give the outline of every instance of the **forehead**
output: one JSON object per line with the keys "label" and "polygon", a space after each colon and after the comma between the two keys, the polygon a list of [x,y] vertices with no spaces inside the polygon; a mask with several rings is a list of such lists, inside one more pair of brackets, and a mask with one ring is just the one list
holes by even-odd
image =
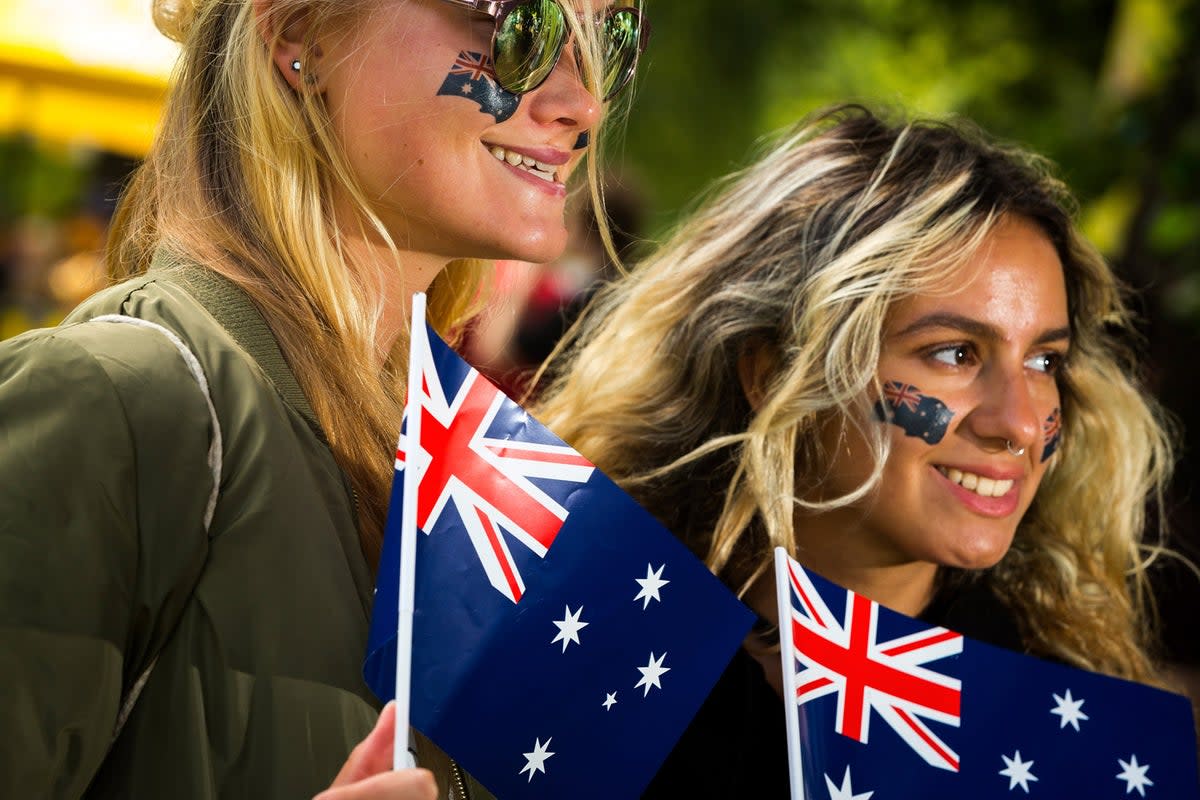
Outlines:
{"label": "forehead", "polygon": [[1068,325],[1068,305],[1063,267],[1054,244],[1036,224],[1020,218],[1008,218],[997,224],[985,238],[981,246],[968,260],[952,268],[950,291],[918,295],[898,301],[889,316],[888,333],[897,333],[925,315],[948,313],[959,315],[992,327],[1004,338],[1017,339]]}

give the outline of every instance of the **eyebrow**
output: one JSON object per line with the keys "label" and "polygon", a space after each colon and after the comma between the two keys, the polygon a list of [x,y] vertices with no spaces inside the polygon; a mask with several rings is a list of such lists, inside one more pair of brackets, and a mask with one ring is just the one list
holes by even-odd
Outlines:
{"label": "eyebrow", "polygon": [[[895,337],[906,337],[933,328],[947,328],[959,330],[978,338],[1003,339],[1002,333],[997,327],[972,318],[950,312],[935,312],[919,318],[894,334]],[[1043,331],[1033,343],[1038,344],[1070,339],[1070,327],[1059,327]]]}

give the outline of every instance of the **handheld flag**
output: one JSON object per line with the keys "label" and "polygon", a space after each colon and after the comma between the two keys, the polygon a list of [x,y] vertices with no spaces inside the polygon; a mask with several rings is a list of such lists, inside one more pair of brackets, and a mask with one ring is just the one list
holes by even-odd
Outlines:
{"label": "handheld flag", "polygon": [[384,700],[393,697],[396,657],[401,511],[409,511],[402,494],[404,472],[415,472],[415,596],[411,654],[411,722],[499,797],[633,797],[641,792],[685,728],[751,626],[753,615],[676,539],[603,474],[472,369],[424,324],[414,326],[414,359],[420,362],[418,402],[411,404],[399,452],[364,673],[371,688]]}
{"label": "handheld flag", "polygon": [[788,723],[789,762],[794,800],[921,798],[935,800],[969,797],[1124,797],[1136,791],[1143,798],[1199,798],[1195,732],[1187,699],[1143,685],[1048,662],[983,643],[895,612],[807,571],[781,548],[775,551],[781,647]]}

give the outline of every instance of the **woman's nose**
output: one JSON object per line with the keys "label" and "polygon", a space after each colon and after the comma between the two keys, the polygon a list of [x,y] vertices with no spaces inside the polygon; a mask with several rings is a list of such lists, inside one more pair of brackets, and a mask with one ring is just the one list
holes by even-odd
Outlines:
{"label": "woman's nose", "polygon": [[542,85],[525,96],[532,118],[540,124],[557,124],[582,131],[593,129],[600,121],[603,111],[603,104],[587,89],[582,80],[574,53],[574,42],[567,42],[558,63]]}
{"label": "woman's nose", "polygon": [[1036,389],[1024,369],[995,369],[985,383],[983,401],[974,413],[974,427],[976,435],[997,442],[1007,442],[1014,448],[1025,448],[1030,451],[1037,444],[1041,429],[1041,418],[1038,412]]}

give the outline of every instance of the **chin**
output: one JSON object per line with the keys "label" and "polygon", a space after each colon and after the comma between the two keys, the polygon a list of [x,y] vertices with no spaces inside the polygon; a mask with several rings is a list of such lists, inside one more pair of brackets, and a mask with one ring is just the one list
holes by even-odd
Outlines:
{"label": "chin", "polygon": [[535,263],[546,263],[558,259],[566,249],[567,241],[567,232],[565,228],[557,230],[529,234],[520,241],[512,243],[508,254],[499,257]]}
{"label": "chin", "polygon": [[939,560],[942,565],[970,570],[980,570],[992,567],[1001,561],[1010,548],[1012,541],[1012,534],[1001,537],[982,535],[964,543],[966,547],[959,548],[947,558]]}

